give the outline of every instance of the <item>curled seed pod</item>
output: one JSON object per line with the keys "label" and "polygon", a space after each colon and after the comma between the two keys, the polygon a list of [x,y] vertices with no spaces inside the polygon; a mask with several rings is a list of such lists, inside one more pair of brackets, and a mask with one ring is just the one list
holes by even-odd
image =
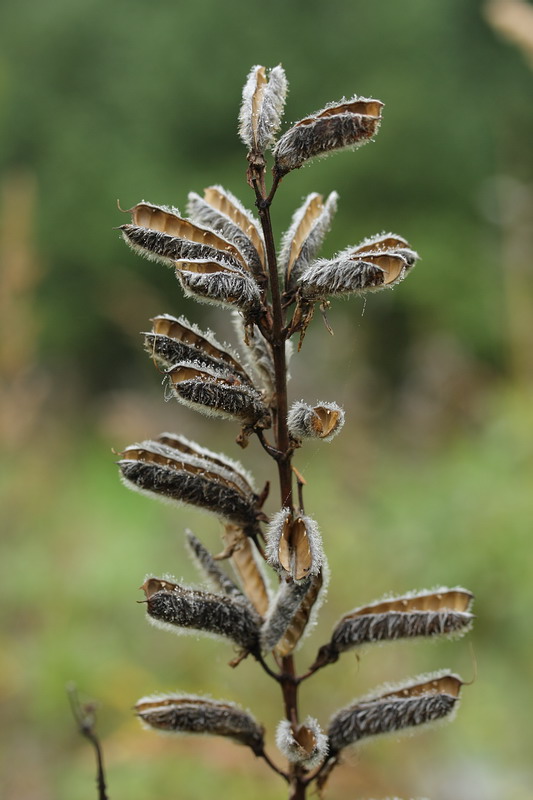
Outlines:
{"label": "curled seed pod", "polygon": [[169,581],[149,577],[141,587],[145,593],[147,602],[147,613],[153,625],[178,633],[183,629],[229,638],[246,650],[253,652],[257,651],[259,632],[260,618],[248,604],[229,596],[209,593],[185,587]]}
{"label": "curled seed pod", "polygon": [[249,74],[243,90],[242,101],[239,118],[239,136],[250,152],[254,154],[260,154],[273,143],[276,134],[279,129],[287,92],[287,83],[285,73],[282,67],[279,65],[270,71],[268,80],[265,67],[259,66],[253,67]]}
{"label": "curled seed pod", "polygon": [[300,167],[311,158],[338,150],[358,147],[371,140],[379,128],[383,103],[378,100],[359,97],[355,96],[349,100],[330,104],[323,109],[298,122],[279,139],[274,150],[275,162],[275,172],[280,176]]}
{"label": "curled seed pod", "polygon": [[350,247],[331,260],[318,260],[303,272],[300,281],[300,292],[304,300],[315,302],[331,296],[346,295],[391,287],[402,281],[408,268],[408,261],[403,255],[382,253],[355,253]]}
{"label": "curled seed pod", "polygon": [[390,232],[377,234],[364,240],[358,244],[353,252],[356,253],[384,253],[392,255],[398,254],[405,258],[406,262],[406,268],[411,269],[419,258],[418,253],[412,249],[408,242],[402,237],[396,234]]}
{"label": "curled seed pod", "polygon": [[153,357],[162,368],[169,368],[181,361],[195,361],[218,370],[237,376],[242,381],[251,383],[250,379],[236,356],[227,345],[223,346],[219,344],[211,331],[203,332],[195,324],[191,323],[183,317],[177,318],[167,314],[163,314],[152,319],[152,332],[144,334],[145,339],[144,344],[146,352]]}
{"label": "curled seed pod", "polygon": [[461,636],[472,627],[473,615],[470,613],[474,596],[466,590],[459,587],[449,589],[444,587],[436,590],[412,593],[399,597],[392,597],[355,609],[344,616],[335,626],[330,643],[320,649],[316,663],[321,665],[336,661],[340,653],[362,645],[406,638],[446,636]]}
{"label": "curled seed pod", "polygon": [[292,763],[296,763],[307,769],[312,769],[320,764],[328,754],[328,737],[323,733],[317,720],[311,717],[307,717],[304,722],[294,730],[289,720],[282,720],[279,724],[276,731],[276,744],[281,753]]}
{"label": "curled seed pod", "polygon": [[182,403],[209,416],[218,416],[260,428],[269,428],[271,424],[270,412],[264,404],[260,394],[251,386],[239,382],[238,378],[233,378],[226,373],[192,362],[181,362],[172,367],[167,373],[174,396]]}
{"label": "curled seed pod", "polygon": [[252,213],[244,207],[236,197],[220,186],[211,186],[204,190],[204,198],[193,192],[189,193],[187,210],[191,220],[199,225],[211,228],[236,246],[243,255],[248,265],[254,274],[261,274],[266,262],[264,242],[256,220]]}
{"label": "curled seed pod", "polygon": [[218,735],[228,737],[251,748],[256,755],[261,755],[264,747],[264,729],[255,720],[250,713],[227,701],[215,701],[209,698],[195,695],[167,695],[144,696],[135,704],[135,713],[146,726],[162,732],[175,733],[193,733]]}
{"label": "curled seed pod", "polygon": [[290,227],[283,236],[279,262],[280,271],[284,273],[287,287],[294,286],[302,273],[315,259],[329,229],[337,207],[338,194],[332,191],[324,204],[322,195],[315,193],[309,194],[304,203],[295,213]]}
{"label": "curled seed pod", "polygon": [[266,615],[270,601],[268,587],[261,561],[257,558],[255,545],[240,527],[226,523],[223,537],[227,553],[231,558],[231,563],[238,577],[244,593],[256,610],[262,617]]}
{"label": "curled seed pod", "polygon": [[299,582],[282,581],[277,594],[271,603],[261,630],[261,649],[266,652],[273,649],[285,635],[299,609],[307,597],[313,578],[308,578]]}
{"label": "curled seed pod", "polygon": [[235,474],[226,470],[217,463],[208,459],[187,455],[158,442],[146,441],[128,447],[122,454],[123,458],[118,463],[124,483],[130,488],[163,500],[187,503],[215,514],[229,521],[243,525],[249,534],[254,536],[257,529],[256,497],[248,492],[241,482],[237,480]]}
{"label": "curled seed pod", "polygon": [[296,439],[309,438],[317,438],[329,442],[339,433],[344,424],[344,411],[337,403],[321,403],[313,407],[301,401],[293,404],[288,413],[287,422],[290,434]]}
{"label": "curled seed pod", "polygon": [[246,602],[246,598],[241,591],[230,578],[226,575],[212,555],[194,535],[190,530],[186,530],[186,541],[190,552],[195,564],[203,575],[209,580],[215,590],[230,597]]}
{"label": "curled seed pod", "polygon": [[288,508],[284,508],[273,516],[266,534],[266,552],[268,563],[278,571],[287,573],[294,581],[301,581],[310,576],[319,574],[324,558],[321,536],[315,521],[303,514],[293,516]]}
{"label": "curled seed pod", "polygon": [[275,647],[275,653],[279,656],[284,657],[291,654],[299,645],[304,637],[310,632],[316,623],[318,612],[325,598],[329,579],[329,569],[325,560],[320,572],[309,580],[309,585],[306,593],[284,633]]}
{"label": "curled seed pod", "polygon": [[372,694],[360,699],[350,706],[340,710],[331,718],[328,731],[330,747],[330,755],[335,755],[344,748],[366,737],[399,732],[406,729],[430,723],[450,716],[456,707],[463,682],[457,675],[443,671],[424,676],[420,676],[408,682],[394,686],[384,687]]}
{"label": "curled seed pod", "polygon": [[[172,262],[181,258],[209,258],[216,255],[245,269],[248,265],[236,246],[209,228],[203,228],[186,219],[182,218],[173,210],[143,202],[131,208],[132,224],[121,227],[125,240],[135,249],[140,249],[142,254]],[[150,234],[159,234],[158,238]],[[184,249],[180,256],[180,248]],[[206,248],[204,253],[200,248]]]}
{"label": "curled seed pod", "polygon": [[254,320],[259,313],[261,302],[261,294],[258,284],[250,276],[230,268],[222,261],[189,261],[176,262],[176,275],[186,296],[190,296],[199,302],[233,308],[238,308],[245,314],[247,319]]}
{"label": "curled seed pod", "polygon": [[257,497],[253,478],[250,472],[244,469],[241,463],[221,453],[217,453],[201,446],[197,443],[179,434],[165,432],[159,435],[155,441],[161,445],[165,445],[184,454],[211,461],[211,469],[218,467],[222,468],[221,476],[230,480],[238,486],[243,493],[253,499]]}

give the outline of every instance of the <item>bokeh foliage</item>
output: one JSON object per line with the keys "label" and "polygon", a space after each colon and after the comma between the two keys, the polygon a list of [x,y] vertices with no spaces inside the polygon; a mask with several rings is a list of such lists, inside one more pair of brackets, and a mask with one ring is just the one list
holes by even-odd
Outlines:
{"label": "bokeh foliage", "polygon": [[[242,83],[252,63],[284,64],[290,83],[288,122],[354,91],[386,102],[383,126],[374,145],[318,162],[284,179],[273,218],[280,234],[304,194],[338,190],[341,203],[325,254],[385,228],[400,232],[419,250],[424,260],[399,290],[335,307],[329,317],[336,334],[332,340],[317,318],[293,374],[293,395],[343,401],[349,418],[341,439],[328,449],[306,449],[296,463],[312,487],[309,494],[332,563],[333,581],[315,645],[341,612],[384,593],[444,583],[464,583],[478,595],[474,645],[480,673],[453,727],[415,740],[368,747],[331,787],[331,796],[416,793],[440,799],[470,797],[523,799],[531,776],[527,744],[532,734],[524,697],[530,694],[528,536],[532,518],[531,475],[531,274],[512,258],[516,216],[507,211],[532,179],[532,75],[519,53],[497,39],[484,22],[480,2],[317,0],[216,3],[52,0],[3,4],[0,34],[0,160],[2,195],[3,340],[0,363],[15,388],[3,390],[5,528],[2,560],[6,569],[1,671],[5,724],[1,738],[8,799],[92,797],[90,754],[74,736],[63,687],[71,679],[102,702],[101,721],[113,798],[138,800],[169,791],[186,800],[214,795],[279,797],[281,789],[239,750],[207,739],[171,742],[140,731],[127,710],[142,693],[174,688],[242,700],[273,728],[275,701],[248,662],[234,672],[225,667],[232,653],[214,642],[173,639],[146,627],[134,591],[146,571],[193,576],[180,545],[181,531],[188,523],[217,549],[217,527],[184,510],[176,512],[129,495],[119,486],[109,449],[172,427],[237,458],[232,424],[201,422],[191,413],[162,403],[158,376],[141,352],[138,334],[156,312],[180,313],[223,330],[222,314],[183,301],[171,272],[131,255],[111,227],[122,223],[116,199],[126,208],[143,198],[184,207],[188,191],[219,182],[252,205],[236,123]],[[314,700],[324,721],[334,708],[381,680],[392,680],[446,663],[468,675],[471,661],[466,646],[391,647],[388,670],[372,655],[324,670]],[[250,446],[242,460],[253,469],[259,452]]]}

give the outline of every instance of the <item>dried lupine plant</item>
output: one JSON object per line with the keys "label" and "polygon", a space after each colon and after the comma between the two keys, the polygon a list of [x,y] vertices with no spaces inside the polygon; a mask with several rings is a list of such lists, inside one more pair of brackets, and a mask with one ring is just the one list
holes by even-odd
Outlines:
{"label": "dried lupine plant", "polygon": [[[157,316],[144,336],[144,348],[167,380],[167,396],[206,415],[221,417],[240,426],[236,441],[243,449],[254,436],[277,467],[280,494],[273,514],[263,510],[269,487],[259,492],[250,474],[234,459],[212,451],[178,433],[164,433],[124,448],[118,465],[126,486],[165,501],[186,503],[214,514],[221,522],[221,551],[214,556],[190,530],[185,533],[187,548],[209,588],[183,586],[168,576],[148,576],[143,584],[149,621],[166,630],[202,632],[229,640],[237,650],[232,667],[249,655],[280,686],[283,714],[275,735],[279,756],[267,754],[263,726],[236,703],[188,694],[155,695],[139,699],[135,712],[146,727],[165,732],[214,734],[244,744],[287,782],[291,800],[302,800],[313,783],[320,789],[346,749],[369,737],[416,728],[452,716],[463,684],[458,676],[445,671],[384,687],[337,710],[326,725],[311,716],[300,719],[299,687],[349,650],[398,639],[463,635],[472,626],[472,594],[461,588],[441,588],[381,599],[345,613],[306,670],[296,669],[295,650],[312,627],[328,583],[329,572],[319,527],[304,507],[304,480],[291,461],[308,437],[329,442],[344,426],[344,411],[332,400],[287,402],[287,365],[295,335],[300,350],[316,306],[324,313],[332,298],[397,286],[409,273],[419,256],[401,235],[380,232],[346,248],[329,260],[317,257],[336,210],[337,194],[310,194],[295,214],[276,252],[270,209],[283,177],[309,160],[345,148],[357,148],[372,140],[381,126],[381,101],[357,96],[335,102],[295,123],[277,141],[288,83],[281,65],[269,71],[258,65],[251,70],[243,90],[239,134],[248,151],[247,183],[253,193],[258,218],[222,186],[209,186],[202,196],[191,192],[185,217],[175,208],[142,202],[130,209],[131,222],[120,227],[125,241],[138,253],[172,267],[185,294],[194,300],[221,306],[231,311],[241,354],[183,317]],[[267,188],[267,150],[272,150],[272,180]]]}

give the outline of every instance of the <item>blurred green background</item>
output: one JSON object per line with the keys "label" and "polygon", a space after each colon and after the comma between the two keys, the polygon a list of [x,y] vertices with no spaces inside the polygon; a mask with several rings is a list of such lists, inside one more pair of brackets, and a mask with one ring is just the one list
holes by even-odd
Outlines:
{"label": "blurred green background", "polygon": [[0,640],[1,794],[7,800],[78,800],[95,797],[92,752],[75,731],[64,692],[69,680],[98,703],[111,800],[147,800],[161,794],[186,800],[285,796],[284,786],[242,747],[208,738],[169,740],[141,730],[129,709],[142,694],[175,689],[240,701],[269,726],[269,740],[282,711],[276,688],[251,662],[230,670],[231,646],[210,640],[178,639],[146,625],[137,590],[146,572],[196,579],[182,547],[182,529],[189,525],[214,550],[220,550],[218,524],[192,510],[167,508],[125,491],[117,479],[112,449],[172,429],[242,461],[262,481],[273,476],[255,442],[242,454],[234,443],[236,428],[163,401],[160,377],[142,351],[139,334],[157,312],[180,313],[231,338],[225,313],[183,299],[171,271],[132,255],[112,228],[124,222],[115,201],[127,208],[141,199],[184,207],[188,192],[219,182],[252,206],[236,124],[243,81],[253,64],[284,64],[290,84],[286,121],[294,121],[329,102],[356,93],[385,101],[383,125],[374,145],[312,164],[284,179],[273,212],[279,235],[306,192],[340,192],[340,208],[324,251],[325,256],[380,230],[399,231],[421,254],[423,261],[398,290],[334,305],[328,318],[336,333],[331,339],[318,316],[292,368],[291,398],[342,402],[348,423],[334,444],[305,447],[295,461],[308,482],[308,510],[321,525],[332,572],[328,603],[298,662],[304,669],[342,612],[391,592],[461,583],[476,593],[477,622],[471,643],[401,644],[342,658],[304,687],[302,710],[326,722],[332,711],[378,683],[445,667],[476,677],[453,724],[410,739],[372,741],[333,776],[325,797],[429,796],[437,800],[524,800],[532,797],[531,523],[533,516],[533,280],[531,268],[533,201],[533,74],[526,40],[532,5],[514,0],[495,2],[404,0],[286,0],[182,3],[109,0],[5,1],[0,32],[0,361],[1,369],[3,626]]}

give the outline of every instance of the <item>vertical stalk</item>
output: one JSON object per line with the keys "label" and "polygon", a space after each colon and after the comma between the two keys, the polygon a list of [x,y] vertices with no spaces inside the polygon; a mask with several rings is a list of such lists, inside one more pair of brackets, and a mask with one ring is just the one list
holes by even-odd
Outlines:
{"label": "vertical stalk", "polygon": [[[270,214],[270,208],[277,186],[277,180],[273,185],[269,195],[265,198],[264,183],[254,178],[253,183],[256,194],[256,202],[264,235],[270,286],[272,314],[271,346],[273,355],[275,374],[276,402],[275,433],[276,445],[279,455],[277,459],[282,507],[288,508],[293,512],[292,471],[292,451],[287,423],[288,402],[287,393],[287,370],[285,346],[286,338],[286,331],[281,299],[275,246]],[[282,658],[281,685],[286,717],[295,732],[299,723],[298,716],[298,683],[295,679],[294,657],[290,655]],[[291,791],[289,800],[306,800],[306,785],[303,779],[302,769],[297,764],[291,764],[289,771]]]}

